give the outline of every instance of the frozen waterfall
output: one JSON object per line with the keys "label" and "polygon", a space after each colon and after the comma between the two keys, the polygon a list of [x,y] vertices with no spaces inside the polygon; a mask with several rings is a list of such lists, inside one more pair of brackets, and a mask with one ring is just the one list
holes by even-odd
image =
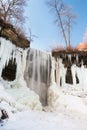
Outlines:
{"label": "frozen waterfall", "polygon": [[[42,51],[30,48],[26,49],[22,49],[18,47],[17,47],[10,41],[3,38],[0,38],[0,80],[2,80],[2,78],[10,83],[12,87],[17,86],[26,86],[26,84],[32,90],[38,94],[42,105],[47,105],[47,97],[48,87],[54,83],[56,83],[57,87],[60,88],[65,88],[68,86],[70,86],[78,88],[82,87],[83,89],[87,88],[86,83],[87,85],[87,62],[86,53],[78,54],[80,53],[73,54],[63,53],[59,53],[53,56],[50,54],[46,52],[42,52]],[[13,72],[11,67],[13,67],[14,71]],[[15,73],[13,78],[12,76],[12,74]],[[7,74],[9,74],[9,77],[7,77]],[[9,78],[11,79],[13,80],[9,80]],[[24,84],[21,83],[25,82],[24,83]]]}
{"label": "frozen waterfall", "polygon": [[33,90],[38,94],[43,105],[46,105],[47,103],[47,91],[50,84],[50,79],[51,63],[51,58],[50,54],[49,54],[45,52],[40,51],[35,49],[29,49],[27,56],[26,67],[25,72],[25,76],[24,76],[27,83],[27,86],[31,88]]}

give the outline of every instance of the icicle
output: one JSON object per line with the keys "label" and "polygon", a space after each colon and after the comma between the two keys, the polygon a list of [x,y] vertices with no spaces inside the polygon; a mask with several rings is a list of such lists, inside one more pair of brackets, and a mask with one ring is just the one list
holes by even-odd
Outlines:
{"label": "icicle", "polygon": [[[65,83],[66,85],[65,81],[66,71],[68,69],[64,68],[63,62],[62,64],[62,59],[60,58],[58,58],[56,62],[55,58],[52,57],[52,64],[51,77],[51,82],[52,84],[55,83],[59,86],[60,86],[60,79],[61,81],[61,86],[64,87],[65,87]],[[56,71],[56,75],[55,73]],[[56,78],[56,82],[55,80]]]}
{"label": "icicle", "polygon": [[77,54],[76,57],[76,61],[78,64],[78,59],[79,59]]}
{"label": "icicle", "polygon": [[17,47],[13,44],[11,43],[12,42],[3,38],[0,38],[1,45],[0,48],[0,78],[2,74],[2,71],[5,67],[6,66],[8,65],[10,59],[14,61],[14,59],[17,65],[16,76],[16,77],[15,81],[21,79],[23,79],[25,67],[26,65],[26,57],[27,51],[25,50],[24,52],[24,50]]}
{"label": "icicle", "polygon": [[70,55],[69,53],[68,58],[71,62],[71,54]]}
{"label": "icicle", "polygon": [[59,62],[59,58],[57,58],[56,67],[56,82],[59,87],[60,85],[60,69]]}
{"label": "icicle", "polygon": [[51,71],[51,84],[55,83],[55,58],[51,57],[52,66]]}
{"label": "icicle", "polygon": [[65,87],[65,82],[66,70],[67,70],[64,66],[61,59],[60,59],[59,63],[60,65],[59,64],[60,68],[60,76],[62,80],[61,82],[61,86],[64,87]]}
{"label": "icicle", "polygon": [[0,48],[0,58],[1,58],[4,51],[5,44],[5,40],[2,38],[0,38],[1,45]]}
{"label": "icicle", "polygon": [[73,81],[73,84],[75,87],[76,83],[76,65],[72,65],[71,69]]}
{"label": "icicle", "polygon": [[50,69],[51,65],[51,54],[47,55],[48,56],[47,60],[48,58],[47,64],[48,62],[47,67],[48,72],[47,79],[47,84],[49,87],[50,83],[50,71],[51,67]]}
{"label": "icicle", "polygon": [[9,40],[5,40],[4,38],[0,38],[1,42],[0,53],[0,59],[1,57],[0,64],[0,76],[1,78],[2,71],[6,64],[7,65],[8,64],[10,57],[11,59],[11,54],[15,47]]}
{"label": "icicle", "polygon": [[21,78],[22,77],[23,78],[26,64],[26,59],[27,51],[26,50],[22,52],[21,53],[18,49],[16,52],[16,56],[15,56],[17,67],[16,74],[16,78],[17,80]]}

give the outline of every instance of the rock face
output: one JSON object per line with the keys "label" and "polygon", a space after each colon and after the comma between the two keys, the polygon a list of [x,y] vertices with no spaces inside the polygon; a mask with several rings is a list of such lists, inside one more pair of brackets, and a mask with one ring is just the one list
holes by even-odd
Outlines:
{"label": "rock face", "polygon": [[16,72],[17,66],[15,62],[14,60],[14,62],[11,60],[9,60],[9,62],[7,66],[6,65],[2,72],[2,75],[0,76],[2,76],[4,80],[12,81],[15,80],[16,76]]}
{"label": "rock face", "polygon": [[19,35],[11,24],[5,23],[1,18],[0,21],[0,37],[4,37],[4,38],[9,40],[14,44],[19,47],[24,48],[26,48],[30,46],[30,41],[26,39],[28,38],[24,37],[23,37]]}
{"label": "rock face", "polygon": [[[81,67],[82,62],[83,60],[83,64],[86,65],[87,65],[87,57],[86,59],[87,55],[87,51],[80,51],[76,50],[74,51],[64,51],[52,52],[52,56],[56,58],[54,59],[57,59],[57,57],[62,59],[62,61],[64,65],[64,66],[68,68],[69,67],[71,67],[71,65],[75,64],[79,67]],[[77,56],[77,57],[76,58],[76,56]],[[78,58],[78,59],[77,60],[77,58]]]}

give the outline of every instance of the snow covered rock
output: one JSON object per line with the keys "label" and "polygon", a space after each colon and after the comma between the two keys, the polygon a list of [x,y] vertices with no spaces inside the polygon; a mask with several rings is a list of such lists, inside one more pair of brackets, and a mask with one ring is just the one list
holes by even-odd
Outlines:
{"label": "snow covered rock", "polygon": [[1,115],[0,119],[4,120],[5,119],[9,118],[8,114],[7,113],[3,108],[1,111],[0,109]]}

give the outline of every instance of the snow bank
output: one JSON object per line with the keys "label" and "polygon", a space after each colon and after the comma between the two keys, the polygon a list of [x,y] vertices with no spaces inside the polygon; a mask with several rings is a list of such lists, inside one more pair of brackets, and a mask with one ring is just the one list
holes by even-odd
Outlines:
{"label": "snow bank", "polygon": [[54,83],[49,87],[48,92],[48,105],[53,108],[55,109],[53,110],[60,110],[69,112],[76,113],[79,115],[79,113],[82,114],[86,114],[87,116],[87,97],[83,98],[84,97],[79,97],[78,94],[76,95],[71,94],[71,91],[69,94],[68,92],[64,92],[64,90],[60,88],[55,84],[57,83]]}
{"label": "snow bank", "polygon": [[[30,109],[37,110],[42,110],[42,107],[40,102],[39,99],[38,95],[37,95],[32,91],[28,90],[30,89],[26,87],[16,87],[10,88],[12,87],[8,88],[8,87],[7,88],[6,90],[0,81],[0,119],[2,116],[2,111],[3,111],[9,116],[6,116],[11,118],[12,117],[12,113],[21,112],[21,111]],[[11,85],[6,84],[8,85],[6,86],[10,86]]]}
{"label": "snow bank", "polygon": [[42,110],[42,106],[40,102],[39,97],[36,93],[32,91],[28,88],[24,79],[22,75],[19,76],[21,77],[12,82],[7,82],[7,84],[6,84],[4,80],[4,85],[8,85],[6,86],[8,87],[5,86],[6,89],[5,89],[7,93],[8,93],[14,97],[16,101],[17,103],[18,101],[18,103],[23,105],[29,109],[36,110]]}
{"label": "snow bank", "polygon": [[16,100],[17,102],[22,104],[26,106],[26,107],[31,109],[34,110],[42,110],[42,108],[41,104],[39,100],[39,96],[29,89],[30,88],[24,87],[21,87],[17,88],[7,89],[6,91],[12,95],[13,95],[13,96]]}
{"label": "snow bank", "polygon": [[6,92],[2,84],[0,82],[0,114],[2,110],[6,111],[6,112],[8,115],[10,117],[12,113],[16,113],[15,112],[24,110],[27,108],[25,106],[20,104],[16,102],[15,98],[12,97],[14,96],[12,96]]}

